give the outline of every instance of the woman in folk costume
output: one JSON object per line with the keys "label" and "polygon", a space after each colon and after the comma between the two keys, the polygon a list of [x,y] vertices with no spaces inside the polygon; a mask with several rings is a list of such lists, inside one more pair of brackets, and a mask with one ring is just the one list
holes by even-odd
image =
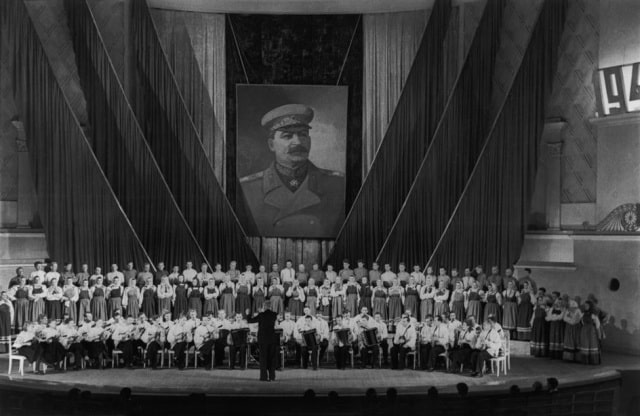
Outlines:
{"label": "woman in folk costume", "polygon": [[187,295],[188,289],[188,285],[185,281],[185,278],[182,274],[178,276],[178,281],[176,285],[174,285],[173,292],[173,297],[172,301],[173,305],[173,319],[176,320],[182,316],[186,316],[188,312],[188,300]]}
{"label": "woman in folk costume", "polygon": [[359,299],[359,286],[356,281],[355,276],[349,276],[346,284],[344,288],[345,294],[345,310],[349,312],[351,317],[358,315],[359,311],[358,309]]}
{"label": "woman in folk costume", "polygon": [[243,319],[247,319],[247,310],[251,311],[251,295],[252,287],[251,282],[247,280],[247,273],[243,273],[238,276],[238,281],[236,285],[235,311],[243,315]]}
{"label": "woman in folk costume", "polygon": [[[128,286],[124,289],[123,298],[123,306],[126,312],[126,317],[131,317],[137,320],[140,312],[140,306],[142,302],[142,291],[138,288],[134,279],[130,279]],[[151,303],[146,306],[148,310],[150,305],[154,309],[150,311],[154,313],[153,315],[149,315],[145,312],[144,314],[152,320],[155,315],[155,302],[152,297]],[[147,281],[143,289],[148,287],[150,281]]]}
{"label": "woman in folk costume", "polygon": [[536,300],[531,287],[530,282],[524,280],[522,289],[519,293],[518,298],[517,335],[517,339],[523,341],[529,341],[531,338],[531,321],[533,314],[533,310]]}
{"label": "woman in folk costume", "polygon": [[58,285],[58,281],[56,277],[53,277],[50,282],[50,286],[47,290],[46,305],[47,316],[49,320],[62,320],[63,316],[63,306],[61,301],[63,296],[63,291]]}
{"label": "woman in folk costume", "polygon": [[502,325],[503,329],[510,332],[510,339],[515,339],[516,335],[518,310],[518,299],[519,293],[513,280],[508,280],[507,287],[503,292],[503,312]]}
{"label": "woman in folk costume", "polygon": [[219,291],[215,284],[215,278],[211,277],[209,280],[206,287],[204,288],[203,293],[204,298],[203,315],[206,316],[211,313],[215,316],[217,316],[219,308],[218,303]]}
{"label": "woman in folk costume", "polygon": [[429,284],[426,281],[426,276],[425,279],[425,284],[420,287],[420,297],[421,301],[419,311],[420,309],[420,322],[426,322],[426,317],[430,315],[433,316],[435,304],[435,299],[434,301],[436,291],[433,283]]}
{"label": "woman in folk costume", "polygon": [[224,281],[220,284],[219,289],[220,293],[219,308],[225,310],[227,317],[235,317],[235,306],[236,288],[235,284],[231,280],[230,275],[226,274],[224,277]]}
{"label": "woman in folk costume", "polygon": [[105,321],[108,319],[107,310],[107,303],[105,298],[106,292],[106,288],[103,284],[103,276],[98,276],[95,280],[95,284],[91,288],[91,311],[94,321],[100,320]]}
{"label": "woman in folk costume", "polygon": [[545,318],[548,323],[549,331],[549,357],[553,359],[561,359],[563,355],[564,345],[564,340],[565,324],[563,319],[565,311],[562,299],[559,298],[554,301],[553,306],[547,309],[547,314]]}
{"label": "woman in folk costume", "polygon": [[319,289],[319,304],[318,308],[322,316],[325,321],[330,322],[332,318],[332,292],[331,283],[329,279],[325,279]]}
{"label": "woman in folk costume", "polygon": [[434,299],[435,303],[434,308],[434,316],[440,316],[449,314],[449,307],[448,303],[449,295],[449,291],[446,287],[444,280],[439,280],[435,282],[436,290]]}
{"label": "woman in folk costume", "polygon": [[389,323],[394,324],[398,323],[401,319],[402,315],[404,311],[404,290],[400,284],[399,280],[397,278],[392,281],[392,284],[388,291],[389,295],[388,304],[388,317]]}
{"label": "woman in folk costume", "polygon": [[6,291],[2,291],[0,294],[0,353],[4,353],[9,352],[9,348],[11,348],[11,344],[12,324],[15,320],[14,315],[14,310],[13,305]]}
{"label": "woman in folk costume", "polygon": [[580,339],[580,335],[582,327],[582,320],[583,314],[576,301],[572,299],[568,301],[568,306],[563,315],[563,321],[565,325],[563,340],[563,360],[572,362],[576,362],[579,358],[578,356]]}
{"label": "woman in folk costume", "polygon": [[463,288],[463,284],[461,280],[457,280],[455,284],[455,288],[451,295],[450,306],[450,312],[455,313],[457,321],[463,322],[466,318],[466,310],[465,308],[467,304],[467,294]]}
{"label": "woman in folk costume", "polygon": [[63,304],[64,314],[67,314],[72,321],[78,322],[78,307],[77,303],[79,299],[79,291],[77,287],[73,284],[73,276],[67,276],[66,283],[63,287],[63,295],[62,300]]}
{"label": "woman in folk costume", "polygon": [[331,304],[332,304],[331,316],[334,321],[336,316],[342,316],[343,312],[344,304],[345,289],[343,284],[340,278],[337,278],[332,287],[331,294],[332,300]]}
{"label": "woman in folk costume", "polygon": [[13,286],[8,293],[8,298],[15,301],[15,317],[14,322],[15,332],[18,333],[23,330],[27,322],[30,321],[29,310],[30,303],[29,298],[29,293],[31,289],[26,283],[26,277],[21,277],[18,285]]}
{"label": "woman in folk costume", "polygon": [[78,302],[78,323],[84,322],[86,314],[91,313],[91,308],[92,288],[89,287],[89,278],[83,280],[80,289],[79,287]]}
{"label": "woman in folk costume", "polygon": [[544,357],[548,356],[549,341],[548,336],[548,326],[546,321],[547,309],[551,305],[551,300],[541,296],[539,296],[535,307],[534,308],[531,324],[531,328],[530,355],[538,357]]}
{"label": "woman in folk costume", "polygon": [[410,311],[412,317],[419,320],[419,295],[420,287],[417,285],[415,277],[411,275],[405,288],[405,302],[404,307],[405,311]]}
{"label": "woman in folk costume", "polygon": [[501,307],[502,301],[502,295],[497,291],[497,287],[496,283],[490,283],[487,291],[484,297],[485,302],[484,311],[484,321],[491,315],[495,317],[496,322],[502,322],[502,311]]}
{"label": "woman in folk costume", "polygon": [[[158,305],[157,312],[158,315],[165,315],[163,311],[171,311],[172,307],[172,302],[174,294],[174,290],[172,285],[170,282],[170,278],[166,276],[161,279],[161,284],[156,288],[157,304]],[[145,302],[147,299],[146,288],[144,293],[143,291],[143,312],[149,316],[145,310]]]}
{"label": "woman in folk costume", "polygon": [[263,309],[267,293],[267,290],[264,285],[263,275],[259,272],[256,276],[256,285],[252,289],[252,313],[255,314],[259,313]]}
{"label": "woman in folk costume", "polygon": [[372,311],[372,299],[373,293],[371,284],[370,284],[367,276],[361,277],[360,292],[360,301],[358,306],[358,310],[362,310],[363,306],[367,308],[367,310]]}
{"label": "woman in folk costume", "polygon": [[471,281],[469,290],[467,292],[467,310],[466,314],[467,318],[473,317],[475,322],[478,323],[483,322],[482,320],[484,316],[483,311],[483,305],[482,300],[484,296],[484,292],[480,288],[478,283],[475,279]]}
{"label": "woman in folk costume", "polygon": [[580,332],[578,358],[581,363],[586,364],[596,365],[601,363],[601,351],[600,346],[601,323],[596,311],[593,303],[591,300],[587,300],[583,306],[583,316],[581,321],[582,325]]}
{"label": "woman in folk costume", "polygon": [[380,279],[376,281],[376,285],[373,290],[372,299],[372,315],[380,314],[382,321],[388,324],[388,300],[387,291],[384,287],[383,281]]}
{"label": "woman in folk costume", "polygon": [[318,289],[315,284],[315,279],[310,278],[307,285],[304,289],[305,295],[305,301],[304,306],[309,308],[311,316],[316,316],[317,310],[319,303],[319,296]]}
{"label": "woman in folk costume", "polygon": [[196,318],[200,319],[202,316],[203,307],[202,306],[202,299],[203,293],[202,289],[200,285],[200,281],[197,277],[192,280],[192,285],[188,289],[187,295],[188,301],[188,310],[195,310]]}
{"label": "woman in folk costume", "polygon": [[273,277],[270,285],[268,290],[270,306],[272,311],[279,315],[284,316],[284,287],[280,283],[279,277]]}
{"label": "woman in folk costume", "polygon": [[118,276],[114,276],[112,285],[107,289],[108,304],[108,308],[109,318],[113,318],[116,314],[117,311],[122,316],[123,303],[122,299],[123,297],[124,289],[121,284],[120,277]]}
{"label": "woman in folk costume", "polygon": [[305,295],[303,288],[299,284],[299,280],[294,280],[291,286],[287,290],[286,296],[289,300],[287,311],[288,310],[291,314],[295,321],[296,320],[303,315]]}

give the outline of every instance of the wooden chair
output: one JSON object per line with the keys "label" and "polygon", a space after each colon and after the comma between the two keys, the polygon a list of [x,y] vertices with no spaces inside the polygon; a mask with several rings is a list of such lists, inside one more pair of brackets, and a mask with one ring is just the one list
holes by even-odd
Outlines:
{"label": "wooden chair", "polygon": [[[18,361],[18,370],[21,376],[24,376],[24,364],[27,359],[25,356],[18,354],[16,349],[14,349],[10,341],[1,343],[7,345],[9,352],[9,359],[8,372],[9,376],[12,372],[13,361]],[[35,369],[35,362],[34,367]]]}
{"label": "wooden chair", "polygon": [[193,369],[197,369],[198,362],[199,352],[194,345],[193,350],[193,352],[190,352],[191,348],[186,348],[185,351],[185,368],[188,368],[190,355],[193,355],[193,362],[194,360]]}
{"label": "wooden chair", "polygon": [[116,368],[117,367],[119,363],[119,359],[122,354],[122,351],[117,349],[113,349],[111,358],[112,364],[112,368]]}
{"label": "wooden chair", "polygon": [[505,376],[507,374],[507,367],[509,367],[508,360],[508,356],[510,358],[510,342],[509,333],[505,331],[505,335],[502,340],[502,345],[498,357],[490,358],[491,371],[499,378],[501,366]]}

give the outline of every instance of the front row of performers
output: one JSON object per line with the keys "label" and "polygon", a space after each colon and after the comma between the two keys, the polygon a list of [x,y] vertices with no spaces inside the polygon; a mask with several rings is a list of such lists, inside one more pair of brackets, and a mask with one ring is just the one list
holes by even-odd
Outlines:
{"label": "front row of performers", "polygon": [[[116,359],[131,369],[141,365],[156,369],[163,354],[179,369],[184,369],[189,363],[189,358],[198,360],[201,368],[223,367],[226,348],[229,353],[228,366],[233,369],[238,363],[241,369],[246,368],[247,357],[255,354],[257,328],[240,314],[228,318],[224,310],[219,310],[217,318],[210,314],[199,319],[194,310],[172,322],[170,312],[166,311],[154,321],[142,314],[137,318],[116,316],[108,321],[93,320],[91,314],[87,314],[84,321],[77,324],[69,318],[60,323],[44,316],[36,323],[29,323],[14,341],[14,348],[36,366],[37,373],[41,372],[42,364],[50,365],[59,371],[64,371],[68,365],[75,371],[83,367],[104,368],[107,360]],[[331,343],[337,369],[344,369],[356,359],[360,367],[388,365],[390,355],[391,369],[405,369],[408,354],[419,360],[420,369],[433,371],[440,356],[446,351],[453,372],[465,367],[474,376],[481,376],[484,362],[503,353],[503,331],[491,315],[481,327],[472,318],[460,323],[453,314],[426,318],[426,322],[418,323],[408,314],[403,315],[392,338],[388,337],[387,326],[379,314],[370,315],[365,306],[359,315],[350,318],[349,313],[338,316],[331,332],[326,321],[319,316],[313,316],[307,307],[303,316],[294,321],[288,311],[275,328],[280,337],[282,350],[304,368],[310,366],[316,371]],[[114,358],[113,350],[120,351]]]}

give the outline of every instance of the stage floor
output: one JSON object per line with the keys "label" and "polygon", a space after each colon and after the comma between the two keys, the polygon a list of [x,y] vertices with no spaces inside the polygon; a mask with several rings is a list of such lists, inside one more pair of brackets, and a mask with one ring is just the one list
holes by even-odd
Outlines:
{"label": "stage floor", "polygon": [[507,376],[487,375],[481,378],[473,378],[467,375],[449,374],[441,371],[427,372],[407,369],[403,371],[384,369],[380,370],[358,369],[337,370],[332,368],[321,368],[317,371],[289,368],[277,372],[277,380],[273,382],[259,382],[259,369],[253,368],[241,370],[216,369],[212,371],[200,369],[189,369],[182,371],[175,369],[132,369],[118,369],[69,371],[58,373],[51,371],[44,375],[34,375],[28,367],[23,378],[18,374],[15,365],[11,376],[7,375],[8,356],[3,354],[0,358],[0,384],[19,388],[55,391],[66,391],[75,387],[95,393],[117,394],[123,387],[130,387],[135,395],[144,394],[183,395],[193,393],[204,393],[211,396],[301,396],[306,389],[313,389],[318,395],[324,395],[333,390],[342,395],[362,395],[371,386],[381,392],[390,387],[396,388],[399,394],[424,394],[429,387],[436,386],[441,393],[456,392],[456,384],[462,382],[468,384],[470,393],[477,392],[503,391],[516,383],[522,390],[530,388],[535,381],[539,381],[545,385],[547,377],[556,377],[561,385],[588,383],[614,376],[617,370],[640,370],[638,357],[621,355],[605,354],[601,366],[590,366],[546,359],[527,357],[512,357],[511,370]]}

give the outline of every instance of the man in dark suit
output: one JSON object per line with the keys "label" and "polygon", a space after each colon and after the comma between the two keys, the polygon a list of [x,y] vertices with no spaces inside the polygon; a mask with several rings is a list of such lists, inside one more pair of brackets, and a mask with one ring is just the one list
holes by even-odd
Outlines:
{"label": "man in dark suit", "polygon": [[[247,323],[258,323],[258,339],[259,351],[260,373],[260,381],[275,381],[275,377],[277,357],[278,350],[280,342],[279,338],[275,332],[275,325],[277,321],[277,314],[270,310],[270,304],[267,302],[260,313],[248,319]],[[251,313],[247,310],[247,315]]]}

